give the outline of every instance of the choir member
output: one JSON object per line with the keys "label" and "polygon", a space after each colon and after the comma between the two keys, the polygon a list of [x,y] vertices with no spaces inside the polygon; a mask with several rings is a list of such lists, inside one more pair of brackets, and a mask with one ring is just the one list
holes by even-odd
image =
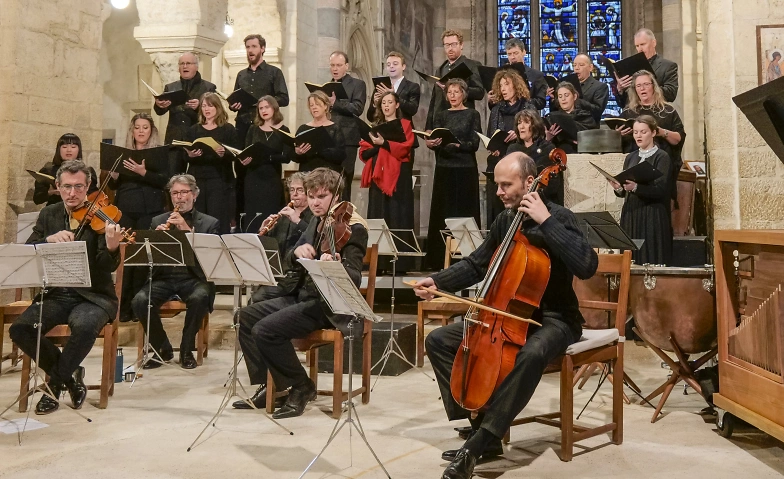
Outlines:
{"label": "choir member", "polygon": [[[467,82],[466,94],[464,96],[465,105],[470,109],[475,109],[475,101],[481,101],[484,97],[484,91],[478,69],[479,62],[469,59],[463,55],[463,37],[460,32],[453,30],[447,30],[442,33],[442,40],[447,59],[436,69],[434,76],[441,78],[451,71],[461,63],[465,63],[472,73]],[[446,85],[441,82],[436,82],[432,92],[426,123],[426,129],[430,130],[434,128],[435,117],[442,111],[451,108],[451,104],[446,97]]]}
{"label": "choir member", "polygon": [[[661,88],[664,100],[667,102],[674,102],[677,96],[679,87],[678,78],[678,67],[677,63],[667,60],[658,55],[656,50],[657,42],[655,36],[651,30],[644,28],[638,31],[634,37],[635,46],[638,53],[643,52],[648,60],[653,69],[657,81]],[[621,78],[616,76],[616,87],[619,94],[617,98],[619,105],[626,106],[628,92],[632,89],[633,83],[633,78],[627,75]]]}
{"label": "choir member", "polygon": [[633,259],[636,264],[669,264],[672,253],[672,233],[670,207],[670,192],[672,188],[671,159],[664,149],[658,147],[655,141],[658,130],[656,119],[649,115],[641,115],[635,119],[632,134],[638,149],[627,156],[624,162],[624,170],[646,161],[663,174],[651,184],[638,184],[629,180],[622,185],[615,181],[609,181],[617,196],[625,198],[620,221],[622,228],[631,238],[645,240],[641,248],[633,253]]}
{"label": "choir member", "polygon": [[[196,349],[196,336],[205,315],[211,312],[215,294],[214,284],[208,282],[200,266],[196,265],[186,267],[158,267],[154,269],[151,285],[147,283],[136,293],[132,300],[133,309],[149,337],[150,344],[157,352],[152,360],[144,364],[144,369],[156,368],[173,359],[173,349],[162,324],[159,312],[162,304],[176,295],[186,304],[186,311],[179,354],[179,361],[182,368],[193,369],[198,366],[192,351]],[[192,175],[185,174],[172,176],[166,187],[170,194],[172,203],[178,211],[162,214],[153,218],[151,228],[159,230],[177,229],[181,231],[209,234],[219,234],[219,223],[218,219],[200,212],[193,206],[199,195],[199,188],[195,179]],[[147,328],[148,302],[150,319],[149,330]]]}
{"label": "choir member", "polygon": [[[210,216],[217,218],[220,222],[220,234],[230,233],[232,214],[232,192],[235,186],[235,180],[231,156],[226,154],[225,148],[221,146],[215,151],[207,149],[186,150],[188,158],[188,173],[195,177],[200,187],[201,193],[196,200],[196,208]],[[218,142],[235,148],[239,146],[236,129],[228,121],[228,115],[219,96],[213,93],[205,93],[200,100],[199,123],[191,127],[188,132],[188,141],[192,142],[199,138],[210,137]]]}
{"label": "choir member", "polygon": [[[507,133],[503,146],[499,150],[490,151],[487,160],[487,172],[492,173],[498,161],[506,155],[509,145],[517,139],[517,134],[515,130],[515,116],[524,109],[537,110],[531,101],[530,92],[524,80],[516,71],[509,69],[498,70],[494,78],[492,89],[493,93],[492,98],[494,105],[490,112],[487,131],[487,136],[492,136],[497,129]],[[489,174],[486,184],[486,200],[487,224],[492,223],[493,219],[504,210],[503,204],[496,194],[497,185]]]}
{"label": "choir member", "polygon": [[481,132],[481,121],[479,112],[466,106],[464,101],[468,94],[468,86],[463,80],[453,79],[446,84],[446,96],[451,108],[438,112],[433,121],[433,128],[445,128],[451,131],[460,143],[442,144],[441,139],[426,140],[427,147],[434,151],[436,156],[427,243],[427,264],[433,269],[440,269],[443,264],[445,249],[440,232],[445,223],[445,218],[456,217],[473,217],[480,226],[479,183],[476,155],[480,142],[477,132]]}
{"label": "choir member", "polygon": [[[80,137],[72,133],[66,133],[59,138],[56,147],[52,161],[45,164],[38,172],[54,177],[63,161],[78,159],[82,160],[82,149]],[[51,182],[36,181],[34,187],[33,201],[36,205],[46,203],[46,206],[62,201],[59,190]],[[92,167],[88,167],[91,173],[91,181],[88,193],[98,190],[97,181],[98,177]]]}
{"label": "choir member", "polygon": [[[199,98],[206,92],[215,92],[216,86],[212,83],[203,79],[200,74],[198,57],[194,53],[186,52],[179,57],[178,64],[180,79],[164,86],[163,92],[184,91],[188,97],[188,101],[184,104],[172,107],[170,100],[155,100],[154,111],[161,116],[169,113],[168,123],[164,143],[169,145],[174,140],[187,140],[187,129],[198,122],[198,116]],[[186,164],[181,151],[173,150],[172,172],[184,172]]]}
{"label": "choir member", "polygon": [[370,134],[372,144],[364,140],[360,141],[360,158],[365,164],[362,174],[361,186],[369,189],[367,219],[384,219],[389,229],[414,229],[414,205],[412,171],[410,156],[414,141],[413,127],[410,121],[401,117],[401,103],[397,94],[392,91],[388,91],[381,95],[375,108],[376,116],[375,125],[400,118],[405,134],[406,141],[402,143],[386,140],[380,135]]}
{"label": "choir member", "polygon": [[[237,409],[249,409],[251,404],[261,410],[266,404],[267,369],[271,373],[276,389],[280,391],[290,388],[285,404],[272,415],[274,419],[290,418],[302,415],[308,402],[315,400],[317,392],[314,384],[300,363],[291,340],[304,337],[318,329],[339,329],[346,338],[353,333],[355,338],[362,338],[363,321],[350,328],[352,317],[327,313],[328,309],[312,280],[300,263],[292,261],[292,266],[278,283],[282,292],[281,296],[244,307],[239,312],[239,339],[249,374],[251,383],[260,385],[251,398],[232,404]],[[319,259],[323,261],[340,261],[355,285],[359,286],[368,237],[365,221],[355,213],[349,221],[351,236],[335,257],[321,251],[317,239],[317,227],[327,218],[333,197],[337,195],[341,178],[338,173],[327,168],[318,168],[307,175],[305,181],[309,205],[315,217],[298,242],[292,254],[296,259]]]}
{"label": "choir member", "polygon": [[245,203],[242,211],[252,218],[258,215],[268,216],[278,212],[283,207],[284,195],[282,177],[282,165],[293,160],[294,152],[293,148],[285,144],[275,130],[290,132],[289,128],[283,124],[283,117],[279,105],[274,97],[268,95],[262,97],[257,104],[257,113],[254,122],[254,127],[249,130],[245,139],[245,147],[257,143],[266,144],[271,150],[281,153],[271,154],[265,158],[240,158],[240,163],[247,169],[244,181]]}
{"label": "choir member", "polygon": [[[558,86],[556,94],[559,105],[559,110],[571,116],[574,120],[577,126],[577,132],[590,129],[598,129],[598,125],[589,111],[581,108],[576,103],[579,98],[579,96],[575,88],[571,83],[565,82],[561,82]],[[562,132],[561,127],[554,123],[546,131],[547,140],[552,141],[556,147],[562,149],[567,153],[577,153],[577,140],[565,139],[558,138],[557,135]]]}
{"label": "choir member", "polygon": [[522,64],[529,84],[530,96],[530,101],[537,111],[546,107],[547,84],[544,78],[544,74],[538,70],[525,65],[526,47],[522,40],[515,38],[511,38],[505,42],[504,47],[510,64]]}
{"label": "choir member", "polygon": [[[574,57],[573,65],[573,69],[579,80],[582,94],[576,101],[576,105],[581,109],[589,111],[597,124],[600,122],[608,102],[609,98],[609,89],[608,85],[594,78],[592,74],[594,67],[593,63],[588,55],[581,53]],[[551,109],[556,110],[560,108],[556,101],[551,104]],[[552,93],[549,89],[547,93]]]}
{"label": "choir member", "polygon": [[342,131],[345,143],[345,157],[342,163],[344,189],[340,198],[345,201],[351,201],[351,188],[353,180],[355,164],[360,138],[360,131],[355,118],[361,115],[365,108],[366,96],[366,86],[364,81],[353,77],[348,74],[350,67],[348,55],[341,51],[334,51],[329,58],[332,81],[341,83],[349,99],[337,99],[333,92],[329,99],[333,120]]}
{"label": "choir member", "polygon": [[[54,397],[44,394],[36,405],[35,412],[40,415],[52,413],[60,407],[56,399],[67,389],[74,409],[81,409],[88,393],[84,381],[85,369],[80,365],[92,348],[99,333],[116,315],[118,303],[111,274],[120,264],[119,242],[121,238],[120,225],[107,225],[105,234],[100,234],[87,227],[79,239],[85,241],[91,280],[91,287],[48,288],[44,296],[45,308],[37,299],[14,321],[9,330],[10,339],[28,356],[37,360],[38,365],[46,372],[48,389]],[[73,211],[84,205],[91,180],[91,172],[81,160],[67,160],[62,163],[56,174],[56,186],[63,201],[46,206],[41,211],[26,244],[58,243],[75,241],[74,234],[70,229],[68,219]],[[62,323],[70,327],[70,336],[61,351],[45,333]],[[41,320],[40,355],[36,356],[39,333],[38,327],[39,315]]]}
{"label": "choir member", "polygon": [[[674,106],[667,103],[655,77],[646,71],[642,70],[633,75],[633,88],[628,89],[628,102],[626,108],[621,112],[621,117],[629,119],[636,118],[641,115],[649,115],[655,118],[658,126],[654,140],[658,147],[666,152],[672,163],[672,186],[671,196],[674,200],[677,192],[674,186],[683,163],[681,154],[686,135],[682,121]],[[638,148],[636,141],[632,141],[630,128],[618,128],[623,136],[624,151],[628,153]]]}
{"label": "choir member", "polygon": [[315,149],[310,144],[305,143],[295,146],[295,154],[294,161],[299,162],[299,171],[308,172],[320,167],[326,167],[339,172],[341,171],[347,150],[343,133],[340,127],[331,120],[330,105],[330,98],[323,92],[319,90],[308,95],[308,107],[312,117],[311,121],[300,126],[297,131],[297,135],[314,127],[324,127],[334,142],[333,146],[327,148]]}
{"label": "choir member", "polygon": [[[533,159],[537,167],[537,175],[544,169],[554,164],[549,158],[550,152],[556,147],[546,139],[545,124],[537,112],[529,110],[523,110],[516,115],[515,122],[518,140],[509,146],[507,153],[522,152]],[[555,178],[551,178],[548,185],[538,190],[540,195],[552,202],[564,206],[564,188],[563,173],[561,172]]]}

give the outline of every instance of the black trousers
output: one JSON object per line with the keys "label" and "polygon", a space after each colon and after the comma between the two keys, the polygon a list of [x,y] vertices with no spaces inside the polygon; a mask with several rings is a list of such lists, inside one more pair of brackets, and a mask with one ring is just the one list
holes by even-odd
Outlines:
{"label": "black trousers", "polygon": [[[179,296],[185,303],[187,307],[180,347],[180,352],[195,350],[195,339],[204,317],[210,310],[210,289],[208,283],[198,278],[192,277],[177,276],[171,277],[153,278],[151,294],[150,327],[150,343],[158,352],[172,348],[162,324],[159,312],[161,305],[175,295]],[[149,291],[149,282],[146,282],[132,300],[132,305],[134,313],[146,331],[147,327],[147,312]]]}
{"label": "black trousers", "polygon": [[320,299],[301,291],[297,294],[279,297],[252,304],[239,310],[239,339],[250,378],[251,384],[265,384],[268,368],[271,373],[277,390],[281,390],[302,384],[308,380],[307,373],[300,363],[291,339],[301,338],[316,330],[334,328],[328,319],[320,303]]}
{"label": "black trousers", "polygon": [[[514,367],[489,400],[481,426],[498,438],[503,437],[514,419],[529,402],[549,362],[559,355],[564,353],[567,347],[580,338],[565,322],[550,318],[542,318],[542,328],[530,326],[527,341],[517,354]],[[470,412],[458,405],[451,394],[450,381],[453,364],[463,336],[463,322],[458,322],[436,329],[426,337],[426,349],[435,373],[448,419],[453,420],[470,418]]]}
{"label": "black trousers", "polygon": [[195,208],[199,211],[218,219],[220,224],[220,234],[230,234],[232,215],[234,210],[233,199],[233,195],[235,184],[235,180],[227,181],[218,178],[197,178],[197,182],[200,192],[195,202]]}
{"label": "black trousers", "polygon": [[345,146],[346,158],[342,165],[343,169],[343,173],[342,177],[344,182],[344,188],[341,197],[341,201],[351,201],[352,184],[354,176],[354,170],[358,152],[358,146]]}
{"label": "black trousers", "polygon": [[[91,350],[100,331],[111,319],[104,309],[88,301],[69,288],[54,288],[44,296],[43,307],[40,354],[38,364],[50,377],[53,382],[61,383],[68,380]],[[35,326],[39,319],[40,306],[35,301],[10,327],[9,336],[25,354],[34,359],[36,358],[37,330]],[[56,326],[67,323],[71,330],[70,336],[62,351],[49,339],[44,335]]]}

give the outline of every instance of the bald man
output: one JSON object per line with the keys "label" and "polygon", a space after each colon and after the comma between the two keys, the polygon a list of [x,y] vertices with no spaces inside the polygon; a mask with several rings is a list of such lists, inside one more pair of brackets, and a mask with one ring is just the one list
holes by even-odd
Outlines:
{"label": "bald man", "polygon": [[[170,101],[155,100],[154,111],[159,115],[169,114],[168,125],[166,129],[165,144],[171,144],[172,140],[187,140],[187,131],[193,124],[197,123],[198,115],[199,98],[205,93],[215,91],[216,86],[210,82],[202,79],[199,70],[199,60],[195,54],[188,52],[181,55],[178,61],[180,80],[165,85],[163,92],[184,90],[190,99],[183,105],[172,106]],[[185,162],[178,149],[176,158],[172,158],[172,173],[184,173]]]}
{"label": "bald man", "polygon": [[448,420],[469,419],[473,433],[461,449],[445,451],[441,458],[451,462],[441,477],[448,479],[467,479],[471,477],[477,460],[503,454],[501,439],[532,396],[547,364],[580,338],[583,320],[572,284],[573,276],[583,279],[591,278],[598,267],[598,257],[585,238],[573,213],[565,208],[541,199],[537,192],[527,193],[534,181],[537,170],[534,161],[523,153],[517,152],[508,155],[499,161],[494,170],[497,192],[506,209],[495,219],[485,240],[470,256],[444,270],[418,282],[414,291],[421,298],[429,300],[434,296],[425,287],[435,287],[443,291],[456,292],[483,280],[494,252],[502,242],[518,210],[528,214],[520,229],[531,244],[545,250],[551,259],[551,274],[539,307],[531,317],[541,323],[541,327],[529,326],[527,342],[517,354],[513,369],[493,394],[485,410],[472,419],[471,412],[461,407],[453,398],[450,387],[451,372],[463,337],[463,321],[433,330],[426,338],[426,348],[437,379]]}
{"label": "bald man", "polygon": [[[580,82],[582,95],[576,102],[575,106],[580,109],[589,111],[596,122],[599,123],[601,119],[608,102],[609,96],[609,89],[608,85],[598,80],[592,76],[594,66],[589,56],[583,53],[579,53],[575,58],[573,62],[573,69]],[[559,103],[555,101],[551,103],[551,110],[559,110]],[[549,88],[548,92],[553,92]]]}

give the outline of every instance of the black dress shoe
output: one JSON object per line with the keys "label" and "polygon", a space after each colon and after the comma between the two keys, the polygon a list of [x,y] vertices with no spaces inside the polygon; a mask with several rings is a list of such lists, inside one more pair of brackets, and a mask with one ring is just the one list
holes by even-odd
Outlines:
{"label": "black dress shoe", "polygon": [[163,362],[168,362],[172,360],[174,356],[172,349],[161,349],[160,354],[154,353],[151,358],[143,367],[143,369],[153,369],[161,367]]}
{"label": "black dress shoe", "polygon": [[[504,454],[503,446],[500,440],[499,441],[495,441],[488,446],[478,459],[480,460],[488,460],[500,456]],[[460,450],[447,450],[442,453],[441,458],[446,461],[453,461]]]}
{"label": "black dress shoe", "polygon": [[87,388],[84,381],[85,368],[80,366],[74,372],[71,379],[66,383],[66,387],[69,393],[72,403],[74,409],[80,409],[85,401],[87,394]]}
{"label": "black dress shoe", "polygon": [[473,471],[477,461],[477,458],[466,449],[461,447],[458,451],[453,461],[447,467],[442,475],[442,479],[469,479],[473,476]]}
{"label": "black dress shoe", "polygon": [[197,366],[197,362],[192,352],[188,351],[183,352],[181,351],[179,356],[179,360],[180,364],[183,369],[195,369]]}
{"label": "black dress shoe", "polygon": [[303,385],[291,388],[285,405],[273,414],[273,419],[279,419],[295,417],[302,415],[308,402],[315,400],[317,396],[317,392],[314,383],[310,379]]}
{"label": "black dress shoe", "polygon": [[[266,385],[261,385],[254,394],[247,400],[254,404],[256,409],[264,409],[266,406],[266,396],[267,392]],[[232,407],[236,409],[254,409],[244,400],[238,400],[233,403]]]}
{"label": "black dress shoe", "polygon": [[[55,411],[59,408],[59,402],[51,397],[47,394],[43,394],[37,405],[35,411],[36,415],[44,415],[49,414]],[[63,388],[62,384],[57,384],[50,382],[48,386],[55,398],[59,398],[62,392]]]}

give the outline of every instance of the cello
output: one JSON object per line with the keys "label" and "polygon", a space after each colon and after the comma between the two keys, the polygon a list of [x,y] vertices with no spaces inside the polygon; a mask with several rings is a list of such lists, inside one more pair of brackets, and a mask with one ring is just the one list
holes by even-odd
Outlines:
{"label": "cello", "polygon": [[[503,240],[496,250],[475,299],[483,298],[481,305],[471,307],[466,315],[466,325],[463,332],[463,338],[455,359],[450,382],[453,398],[462,408],[475,411],[483,408],[497,388],[511,371],[520,348],[526,343],[529,321],[512,319],[511,315],[528,319],[539,306],[550,277],[550,259],[546,251],[532,245],[520,230],[522,223],[528,218],[525,213],[518,211]],[[549,183],[550,179],[566,169],[566,154],[561,149],[554,149],[549,157],[554,164],[544,169],[534,180],[528,194]],[[491,309],[501,310],[512,314],[500,314]]]}

